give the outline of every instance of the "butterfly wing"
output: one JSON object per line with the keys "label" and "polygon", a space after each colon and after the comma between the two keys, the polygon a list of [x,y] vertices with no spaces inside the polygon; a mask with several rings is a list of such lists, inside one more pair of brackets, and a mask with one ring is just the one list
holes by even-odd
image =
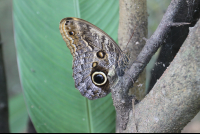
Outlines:
{"label": "butterfly wing", "polygon": [[110,93],[110,87],[108,78],[107,78],[109,70],[112,66],[117,67],[117,62],[122,52],[118,45],[117,45],[113,39],[100,29],[92,24],[84,20],[78,18],[74,18],[68,17],[70,18],[65,18],[61,20],[59,28],[60,32],[70,51],[73,57],[73,77],[75,81],[75,86],[80,92],[84,96],[91,100],[103,97]]}

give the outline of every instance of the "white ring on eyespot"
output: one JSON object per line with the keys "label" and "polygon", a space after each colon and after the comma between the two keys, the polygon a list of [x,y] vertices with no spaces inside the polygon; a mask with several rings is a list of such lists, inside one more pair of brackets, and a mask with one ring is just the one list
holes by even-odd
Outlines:
{"label": "white ring on eyespot", "polygon": [[[92,82],[96,85],[100,86],[105,84],[107,82],[107,78],[105,74],[106,73],[100,72],[94,72],[92,75]],[[96,74],[100,74],[103,75],[104,79],[104,81],[105,82],[101,83],[100,84],[95,82],[94,79],[93,79]]]}

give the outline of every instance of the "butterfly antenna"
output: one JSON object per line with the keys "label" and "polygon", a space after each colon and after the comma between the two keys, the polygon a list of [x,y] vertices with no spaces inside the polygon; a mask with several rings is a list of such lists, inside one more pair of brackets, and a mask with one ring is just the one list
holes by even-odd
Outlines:
{"label": "butterfly antenna", "polygon": [[128,42],[126,46],[126,49],[124,50],[127,50],[127,47],[134,34],[134,32],[136,28],[136,25],[135,27],[131,36],[131,37]]}
{"label": "butterfly antenna", "polygon": [[[126,51],[127,49],[127,47],[131,40],[134,34],[134,32],[136,28],[136,25],[131,36],[125,48]],[[132,80],[132,81],[134,85],[134,81],[130,75],[129,73],[128,75],[131,80]],[[124,53],[127,59],[128,57],[128,62],[129,60],[129,56],[127,56],[123,51],[123,55]],[[124,60],[124,59],[123,58],[123,60]]]}
{"label": "butterfly antenna", "polygon": [[126,46],[126,49],[128,45],[134,34],[134,32],[133,32],[130,39],[129,40]]}
{"label": "butterfly antenna", "polygon": [[[127,47],[134,34],[134,32],[132,33],[131,38],[129,40],[125,48],[125,50],[127,50]],[[125,55],[126,58],[128,58],[128,61],[129,61],[129,58],[124,51],[122,51],[122,54]],[[125,57],[120,55],[119,60],[118,60],[118,64],[120,66],[119,62],[120,62],[121,58],[124,58]],[[136,28],[136,25],[133,31],[135,31]],[[124,59],[123,60],[124,60]]]}

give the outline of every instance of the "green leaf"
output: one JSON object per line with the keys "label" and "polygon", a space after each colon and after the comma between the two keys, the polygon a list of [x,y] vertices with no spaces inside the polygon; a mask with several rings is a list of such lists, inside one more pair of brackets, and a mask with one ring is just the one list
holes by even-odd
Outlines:
{"label": "green leaf", "polygon": [[78,90],[74,86],[74,81],[72,77],[72,57],[68,49],[59,32],[59,23],[62,18],[69,17],[79,17],[92,23],[108,33],[113,39],[117,40],[118,18],[118,0],[49,0],[13,0],[14,16],[14,24],[15,40],[17,52],[18,63],[20,71],[20,77],[24,92],[26,102],[29,114],[33,122],[37,132],[115,132],[115,112],[111,97],[111,95],[97,100],[90,101],[81,95]]}
{"label": "green leaf", "polygon": [[10,132],[13,133],[20,133],[25,132],[27,126],[28,116],[27,111],[25,105],[24,98],[22,94],[18,94],[20,95],[17,95],[9,99],[9,116]]}

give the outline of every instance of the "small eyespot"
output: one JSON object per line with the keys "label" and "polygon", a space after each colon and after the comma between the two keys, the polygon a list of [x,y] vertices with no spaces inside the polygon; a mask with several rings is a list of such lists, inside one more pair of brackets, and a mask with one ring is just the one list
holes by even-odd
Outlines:
{"label": "small eyespot", "polygon": [[66,21],[65,25],[68,25],[69,21]]}
{"label": "small eyespot", "polygon": [[92,80],[95,85],[100,86],[104,85],[107,81],[107,79],[106,75],[102,72],[94,72],[92,75]]}
{"label": "small eyespot", "polygon": [[71,35],[72,35],[76,34],[72,31],[69,31],[70,36]]}
{"label": "small eyespot", "polygon": [[97,66],[98,64],[98,62],[93,62],[92,65],[93,68]]}
{"label": "small eyespot", "polygon": [[97,57],[101,59],[105,57],[106,53],[103,51],[101,50],[97,52]]}

